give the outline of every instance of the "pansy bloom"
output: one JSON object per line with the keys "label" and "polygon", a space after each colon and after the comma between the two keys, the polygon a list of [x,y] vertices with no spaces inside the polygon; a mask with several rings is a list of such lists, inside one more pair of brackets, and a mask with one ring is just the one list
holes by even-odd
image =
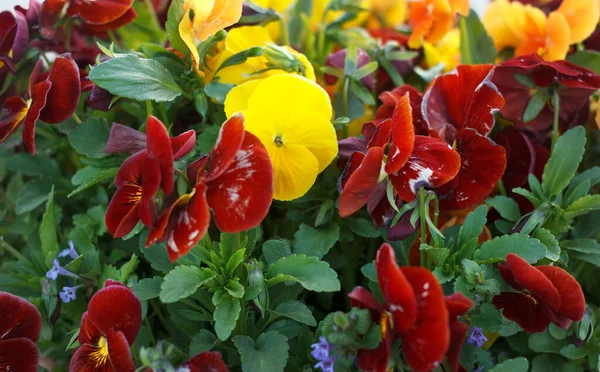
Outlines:
{"label": "pansy bloom", "polygon": [[42,321],[40,313],[34,305],[23,299],[6,292],[0,292],[0,370],[5,371],[28,372],[34,372],[38,371],[39,352],[36,345],[41,331]]}
{"label": "pansy bloom", "polygon": [[188,178],[194,186],[191,192],[181,196],[163,211],[149,235],[146,243],[147,247],[157,241],[165,241],[170,259],[174,261],[188,253],[205,234],[210,224],[210,211],[212,211],[216,225],[221,231],[233,233],[250,229],[259,224],[266,215],[271,204],[273,192],[273,171],[267,152],[257,137],[244,130],[244,118],[240,115],[235,115],[223,124],[217,142],[210,154],[190,164],[187,170]]}
{"label": "pansy bloom", "polygon": [[[400,199],[407,201],[413,201],[420,187],[438,187],[453,179],[456,175],[460,166],[459,155],[442,139],[414,134],[412,112],[408,92],[398,102],[390,119],[377,120],[364,125],[363,132],[367,141],[366,152],[356,151],[352,153],[340,180],[341,194],[339,204],[339,212],[342,217],[349,216],[367,204],[376,193],[381,183],[388,178]],[[344,145],[349,141],[343,141]]]}
{"label": "pansy bloom", "polygon": [[410,4],[408,19],[412,29],[412,33],[408,43],[411,48],[415,49],[420,47],[424,41],[431,43],[436,43],[442,39],[450,30],[455,25],[457,13],[464,16],[469,15],[469,0],[413,0]]}
{"label": "pansy bloom", "polygon": [[551,322],[567,330],[572,322],[581,320],[585,311],[585,299],[581,287],[574,277],[563,269],[555,266],[532,266],[522,258],[514,254],[509,254],[506,258],[506,263],[499,264],[498,268],[504,280],[515,291],[503,292],[493,298],[493,304],[499,309],[503,309],[503,316],[519,324],[526,331],[530,333],[543,332]]}
{"label": "pansy bloom", "polygon": [[378,281],[385,303],[381,305],[371,293],[361,287],[355,288],[349,295],[352,306],[369,309],[374,320],[380,324],[383,338],[379,346],[372,350],[360,349],[357,360],[359,368],[366,371],[387,371],[391,350],[391,344],[397,338],[401,339],[404,358],[414,371],[429,371],[438,366],[446,353],[450,342],[449,313],[446,307],[443,290],[434,275],[427,269],[416,267],[401,267],[397,265],[394,252],[390,245],[384,243],[377,253],[376,264]]}
{"label": "pansy bloom", "polygon": [[18,11],[14,13],[7,11],[0,12],[0,80],[7,71],[14,73],[14,68],[13,64],[19,61],[24,55],[27,49],[29,38],[29,32],[28,23],[25,15]]}
{"label": "pansy bloom", "polygon": [[461,65],[454,71],[437,77],[425,94],[422,105],[422,113],[431,135],[443,139],[455,149],[460,156],[460,170],[454,179],[438,190],[441,200],[441,206],[447,209],[462,209],[476,204],[489,195],[503,175],[506,165],[506,151],[487,137],[495,124],[494,114],[504,106],[504,99],[491,80],[492,65]]}
{"label": "pansy bloom", "polygon": [[504,117],[514,122],[518,128],[533,131],[546,129],[552,124],[554,108],[547,103],[533,120],[525,122],[523,116],[532,98],[539,90],[552,88],[557,89],[560,97],[560,117],[561,123],[571,123],[580,110],[587,104],[591,95],[600,88],[600,77],[590,70],[566,61],[547,62],[535,53],[510,59],[497,66],[494,70],[492,81],[510,104],[503,107],[500,112]]}
{"label": "pansy bloom", "polygon": [[286,201],[301,197],[311,188],[317,177],[334,159],[338,150],[335,130],[330,120],[332,116],[331,101],[326,91],[314,82],[297,75],[282,74],[272,76],[262,80],[244,83],[232,89],[228,94],[225,101],[225,111],[228,117],[241,112],[245,120],[244,125],[247,131],[258,137],[265,147],[273,164],[274,182],[274,199]]}
{"label": "pansy bloom", "polygon": [[112,370],[119,371],[135,371],[135,365],[130,350],[130,346],[135,340],[140,329],[142,318],[142,310],[140,301],[129,287],[113,280],[107,280],[104,287],[93,295],[88,304],[88,310],[82,316],[78,339],[80,346],[72,357],[69,367],[70,372],[100,372]]}
{"label": "pansy bloom", "polygon": [[146,135],[127,127],[117,124],[113,125],[109,139],[104,151],[107,153],[134,152],[121,166],[114,180],[117,190],[108,206],[105,218],[105,222],[108,230],[115,238],[124,236],[130,232],[140,220],[148,227],[153,226],[156,218],[156,207],[154,198],[161,186],[167,195],[173,191],[174,185],[174,161],[190,152],[193,148],[196,136],[193,130],[188,131],[174,138],[170,138],[164,124],[151,115],[147,121],[147,131]]}
{"label": "pansy bloom", "polygon": [[81,91],[79,69],[69,54],[57,56],[49,73],[41,73],[42,64],[41,59],[36,65],[30,77],[28,92],[24,98],[17,96],[5,98],[4,107],[6,114],[0,122],[0,142],[4,140],[23,123],[23,141],[28,150],[34,155],[36,151],[35,142],[35,128],[38,119],[50,124],[58,124],[69,118],[76,110]]}

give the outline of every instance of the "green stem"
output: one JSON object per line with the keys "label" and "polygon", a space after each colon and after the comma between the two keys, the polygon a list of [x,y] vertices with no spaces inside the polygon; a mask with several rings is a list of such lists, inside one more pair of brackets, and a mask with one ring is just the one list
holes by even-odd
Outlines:
{"label": "green stem", "polygon": [[7,242],[6,242],[2,236],[0,236],[0,248],[4,249],[5,250],[17,259],[25,263],[30,266],[32,265],[30,261],[23,255],[13,247]]}
{"label": "green stem", "polygon": [[558,90],[555,90],[553,95],[554,117],[553,123],[552,142],[551,149],[553,150],[557,140],[558,140],[559,135],[560,103],[560,98]]}
{"label": "green stem", "polygon": [[438,228],[439,207],[439,200],[437,196],[438,195],[435,195],[434,204],[434,217],[433,222],[435,227]]}
{"label": "green stem", "polygon": [[[345,117],[349,117],[349,109],[348,105],[349,95],[349,88],[350,80],[349,76],[344,78],[343,93],[343,114]],[[343,130],[345,139],[348,135],[348,125],[344,123]]]}
{"label": "green stem", "polygon": [[502,180],[500,180],[497,185],[499,191],[502,196],[507,196],[506,190]]}
{"label": "green stem", "polygon": [[278,14],[279,21],[281,26],[281,34],[284,45],[289,46],[290,44],[289,33],[286,22],[281,14]]}
{"label": "green stem", "polygon": [[76,113],[73,113],[72,116],[74,120],[77,124],[81,124],[82,122],[81,120]]}
{"label": "green stem", "polygon": [[207,231],[203,238],[203,239],[205,246],[208,250],[212,250],[213,248],[213,244],[209,234],[208,231]]}
{"label": "green stem", "polygon": [[162,313],[159,306],[157,305],[155,301],[151,300],[147,302],[149,302],[156,315],[159,319],[164,328],[168,333],[168,334],[172,336],[171,329],[168,325],[166,319]]}
{"label": "green stem", "polygon": [[[319,57],[324,58],[328,57],[325,54],[326,29],[326,18],[329,11],[329,6],[327,6],[323,14],[320,24],[320,30],[318,38],[317,52],[319,56]],[[324,65],[325,58],[323,60],[318,62]]]}
{"label": "green stem", "polygon": [[168,128],[169,126],[169,121],[165,106],[164,102],[160,102],[158,105],[159,109],[159,112],[164,125]]}
{"label": "green stem", "polygon": [[[419,210],[420,232],[420,236],[421,244],[427,244],[426,227],[426,219],[425,212],[426,214],[425,205],[425,190],[423,186],[419,190]],[[420,265],[423,267],[427,267],[426,258],[426,252],[420,249]]]}
{"label": "green stem", "polygon": [[150,0],[144,0],[144,3],[147,8],[149,13],[151,14],[152,22],[157,30],[162,30],[160,23],[160,22],[152,4]]}

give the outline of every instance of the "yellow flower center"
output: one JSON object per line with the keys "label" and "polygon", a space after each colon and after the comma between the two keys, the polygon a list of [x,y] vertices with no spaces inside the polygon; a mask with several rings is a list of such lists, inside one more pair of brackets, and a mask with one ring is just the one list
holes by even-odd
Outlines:
{"label": "yellow flower center", "polygon": [[393,329],[393,319],[390,313],[389,312],[385,312],[381,315],[380,324],[382,334],[382,338],[385,338],[388,330],[388,324],[390,329]]}
{"label": "yellow flower center", "polygon": [[109,359],[109,352],[107,339],[103,335],[99,340],[95,348],[96,350],[90,354],[91,359],[95,362],[96,367],[100,367],[106,365]]}

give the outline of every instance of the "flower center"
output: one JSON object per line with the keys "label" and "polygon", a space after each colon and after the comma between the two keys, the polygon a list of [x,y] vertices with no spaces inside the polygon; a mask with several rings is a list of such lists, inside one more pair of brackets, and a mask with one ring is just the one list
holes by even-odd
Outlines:
{"label": "flower center", "polygon": [[96,346],[94,351],[90,355],[91,359],[95,363],[97,367],[104,366],[108,362],[109,356],[109,352],[107,339],[103,335],[99,340]]}
{"label": "flower center", "polygon": [[393,324],[391,324],[392,318],[390,313],[386,311],[382,313],[380,320],[380,325],[382,334],[382,338],[385,338],[388,330],[388,325],[390,329],[393,328]]}
{"label": "flower center", "polygon": [[537,299],[534,298],[531,294],[524,292],[523,291],[523,295],[528,299],[534,303],[534,305],[537,305],[538,303]]}
{"label": "flower center", "polygon": [[274,140],[275,145],[278,147],[280,147],[284,145],[283,138],[282,140],[281,135],[277,135]]}

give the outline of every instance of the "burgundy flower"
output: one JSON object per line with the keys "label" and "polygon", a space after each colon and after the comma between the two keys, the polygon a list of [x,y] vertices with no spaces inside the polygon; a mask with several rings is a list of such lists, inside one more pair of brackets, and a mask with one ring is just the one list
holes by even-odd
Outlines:
{"label": "burgundy flower", "polygon": [[214,352],[210,351],[201,353],[183,363],[181,367],[187,367],[190,372],[228,372],[228,368],[222,359],[220,352]]}
{"label": "burgundy flower", "polygon": [[38,369],[39,353],[36,343],[39,337],[42,321],[40,313],[36,307],[27,301],[21,298],[5,292],[0,292],[0,368],[4,371],[27,372],[36,372]]}

